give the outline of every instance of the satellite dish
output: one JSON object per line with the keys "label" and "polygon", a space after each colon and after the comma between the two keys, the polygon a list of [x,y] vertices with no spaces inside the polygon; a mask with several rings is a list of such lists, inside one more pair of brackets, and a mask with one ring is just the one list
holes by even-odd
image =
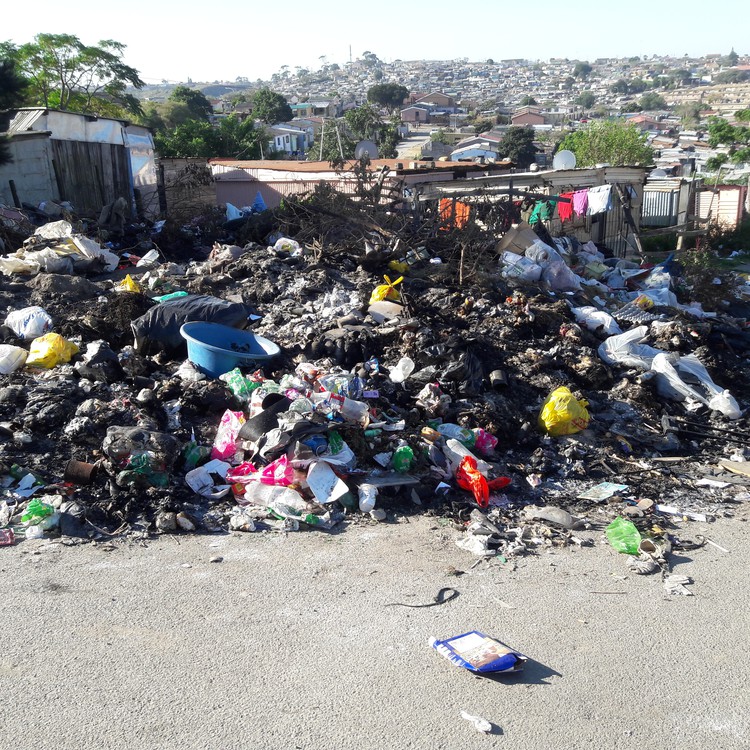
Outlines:
{"label": "satellite dish", "polygon": [[574,152],[567,150],[561,150],[556,153],[553,159],[552,167],[556,170],[561,169],[573,169],[576,165],[576,158]]}
{"label": "satellite dish", "polygon": [[378,147],[373,141],[367,140],[363,140],[356,144],[354,154],[355,159],[359,160],[366,156],[371,160],[378,159]]}
{"label": "satellite dish", "polygon": [[667,177],[667,172],[663,169],[654,169],[650,174],[649,176],[653,178],[658,178]]}

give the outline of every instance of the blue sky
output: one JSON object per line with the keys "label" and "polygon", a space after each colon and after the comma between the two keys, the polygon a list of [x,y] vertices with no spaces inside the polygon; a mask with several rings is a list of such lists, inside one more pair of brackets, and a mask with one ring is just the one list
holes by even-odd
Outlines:
{"label": "blue sky", "polygon": [[203,81],[268,78],[283,66],[319,69],[323,55],[329,63],[345,63],[351,53],[354,60],[368,50],[387,62],[394,60],[467,58],[473,60],[513,58],[542,59],[561,57],[592,60],[598,57],[664,54],[696,56],[709,53],[750,53],[750,4],[745,0],[719,0],[712,3],[684,0],[676,4],[637,0],[620,3],[582,1],[561,3],[548,0],[521,3],[504,0],[477,0],[465,3],[441,0],[359,0],[352,2],[325,0],[280,0],[276,3],[230,0],[185,0],[181,2],[132,0],[126,3],[103,5],[92,0],[37,0],[25,12],[18,9],[4,17],[0,38],[22,44],[38,33],[71,33],[89,45],[110,38],[127,45],[124,61],[138,70],[145,81]]}

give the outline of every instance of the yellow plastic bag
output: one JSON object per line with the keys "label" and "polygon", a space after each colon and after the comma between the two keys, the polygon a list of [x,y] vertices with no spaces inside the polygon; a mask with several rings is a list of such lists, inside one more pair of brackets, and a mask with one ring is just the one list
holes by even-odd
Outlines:
{"label": "yellow plastic bag", "polygon": [[127,274],[124,280],[119,284],[115,287],[116,291],[135,292],[140,293],[141,289],[138,283],[131,278],[130,274]]}
{"label": "yellow plastic bag", "polygon": [[573,434],[587,428],[590,420],[589,414],[587,410],[588,402],[584,400],[577,400],[568,388],[563,386],[554,390],[545,401],[539,414],[539,425],[550,435],[555,437]]}
{"label": "yellow plastic bag", "polygon": [[398,302],[401,298],[400,292],[394,288],[403,281],[403,277],[400,277],[392,282],[388,276],[384,276],[385,284],[377,286],[373,292],[372,292],[369,304],[374,304],[375,302],[387,300]]}
{"label": "yellow plastic bag", "polygon": [[26,360],[26,366],[50,369],[61,363],[67,363],[79,351],[79,347],[74,343],[67,340],[55,333],[49,333],[35,339],[31,342],[29,354]]}
{"label": "yellow plastic bag", "polygon": [[410,267],[408,263],[395,260],[389,261],[388,267],[392,270],[398,273],[403,274],[407,273]]}

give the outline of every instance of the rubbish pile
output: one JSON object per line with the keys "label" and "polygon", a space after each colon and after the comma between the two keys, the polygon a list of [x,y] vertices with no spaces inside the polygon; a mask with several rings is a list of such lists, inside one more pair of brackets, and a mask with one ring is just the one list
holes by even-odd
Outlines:
{"label": "rubbish pile", "polygon": [[456,543],[477,557],[507,560],[550,547],[585,546],[605,539],[632,557],[630,566],[638,574],[668,569],[669,548],[696,545],[682,519],[731,515],[734,504],[745,501],[750,480],[747,418],[749,337],[742,293],[718,297],[714,311],[692,302],[674,257],[653,266],[608,256],[606,249],[518,224],[499,237],[467,227],[430,232],[384,210],[365,212],[350,200],[345,211],[316,211],[303,202],[224,223],[210,241],[197,225],[183,229],[183,242],[170,261],[152,226],[139,228],[138,256],[91,230],[88,237],[63,220],[37,226],[19,249],[0,258],[3,326],[0,330],[0,545],[56,533],[68,538],[96,539],[119,533],[334,530],[349,523],[386,521],[404,513],[428,513],[462,534]]}

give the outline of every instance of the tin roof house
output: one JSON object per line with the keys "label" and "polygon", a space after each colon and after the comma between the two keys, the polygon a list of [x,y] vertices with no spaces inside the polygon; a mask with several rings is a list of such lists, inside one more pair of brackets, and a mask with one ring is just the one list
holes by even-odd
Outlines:
{"label": "tin roof house", "polygon": [[0,167],[0,202],[20,207],[24,203],[36,206],[47,200],[71,202],[78,213],[98,215],[102,207],[124,196],[134,215],[154,218],[159,215],[159,206],[153,138],[149,129],[126,121],[36,107],[14,110],[7,131],[12,162]]}

